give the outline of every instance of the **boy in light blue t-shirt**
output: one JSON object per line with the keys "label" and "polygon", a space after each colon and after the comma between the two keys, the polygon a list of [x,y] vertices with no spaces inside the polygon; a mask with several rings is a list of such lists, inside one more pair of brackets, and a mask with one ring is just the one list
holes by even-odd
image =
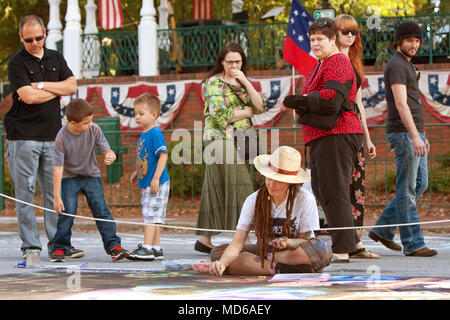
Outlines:
{"label": "boy in light blue t-shirt", "polygon": [[[132,182],[138,181],[138,185],[142,190],[142,212],[144,222],[150,224],[163,224],[165,219],[167,205],[170,188],[170,181],[166,165],[168,158],[168,153],[164,137],[160,128],[156,126],[155,122],[161,111],[161,105],[158,97],[150,93],[144,93],[134,100],[134,106],[136,123],[144,129],[138,141],[136,156],[137,156],[137,170],[132,174],[131,179]],[[151,261],[155,259],[163,259],[163,251],[160,245],[160,227],[155,225],[144,225],[144,244],[139,244],[137,249],[130,253],[129,259],[142,260]]]}

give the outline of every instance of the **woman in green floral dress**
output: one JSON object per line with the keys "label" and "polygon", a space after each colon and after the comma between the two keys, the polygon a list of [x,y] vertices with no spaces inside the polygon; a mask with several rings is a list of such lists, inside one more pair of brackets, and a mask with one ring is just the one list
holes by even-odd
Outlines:
{"label": "woman in green floral dress", "polygon": [[[198,228],[207,229],[234,230],[237,223],[242,205],[248,195],[254,192],[248,168],[248,164],[238,160],[234,142],[235,130],[246,132],[252,129],[251,119],[255,113],[263,112],[265,108],[265,101],[246,77],[247,63],[245,53],[238,43],[229,42],[222,48],[217,57],[215,65],[203,83],[202,91],[204,100],[204,106],[205,124],[203,137],[206,142],[204,157],[206,165],[197,225]],[[219,232],[201,231],[195,233],[200,236],[195,245],[195,250],[206,253],[210,252],[213,247],[211,236]]]}

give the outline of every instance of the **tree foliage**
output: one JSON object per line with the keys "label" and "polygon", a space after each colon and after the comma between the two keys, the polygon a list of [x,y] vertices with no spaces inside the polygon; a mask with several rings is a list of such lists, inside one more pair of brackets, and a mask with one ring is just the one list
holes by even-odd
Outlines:
{"label": "tree foliage", "polygon": [[[0,46],[0,59],[2,59],[17,49],[20,45],[18,34],[18,25],[22,17],[31,14],[39,15],[43,19],[45,24],[48,24],[49,14],[48,0],[0,0],[0,25],[2,26],[0,29],[0,37],[2,40]],[[64,7],[64,15],[66,4],[60,7]],[[65,3],[65,0],[61,1]]]}
{"label": "tree foliage", "polygon": [[[433,13],[434,7],[432,0],[309,0],[301,2],[311,14],[317,9],[321,8],[324,2],[339,13],[347,13],[357,17],[370,16],[378,8],[381,15],[391,16],[398,14],[391,9],[402,8],[412,8],[406,12],[408,15]],[[33,14],[41,16],[47,26],[49,18],[49,7],[48,0],[0,0],[0,36],[2,40],[0,44],[0,61],[21,46],[18,35],[18,23],[23,16]],[[244,0],[244,9],[249,15],[249,23],[260,23],[263,15],[273,8],[284,6],[285,8],[281,14],[274,19],[274,21],[288,21],[291,0]],[[140,19],[141,0],[121,0],[123,8],[124,20],[123,30],[136,29]],[[192,2],[188,0],[168,0],[173,3],[174,9],[175,25],[181,21],[192,19]],[[214,18],[231,21],[232,15],[231,0],[213,0],[213,14]],[[64,29],[67,0],[62,0],[60,6],[60,19]],[[450,1],[441,0],[438,13],[450,13]],[[85,22],[85,6],[88,0],[79,0],[80,13],[82,18],[81,23],[83,29]],[[154,0],[155,9],[160,5],[160,0]],[[97,26],[99,25],[98,20],[98,7],[97,10]],[[98,0],[94,1],[98,5]],[[399,12],[403,15],[404,11]]]}

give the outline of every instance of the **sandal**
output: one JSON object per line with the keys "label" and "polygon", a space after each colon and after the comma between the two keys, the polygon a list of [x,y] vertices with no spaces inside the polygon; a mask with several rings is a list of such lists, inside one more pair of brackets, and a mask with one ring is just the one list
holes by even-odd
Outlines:
{"label": "sandal", "polygon": [[349,254],[349,258],[366,259],[378,259],[381,257],[365,248],[361,248]]}

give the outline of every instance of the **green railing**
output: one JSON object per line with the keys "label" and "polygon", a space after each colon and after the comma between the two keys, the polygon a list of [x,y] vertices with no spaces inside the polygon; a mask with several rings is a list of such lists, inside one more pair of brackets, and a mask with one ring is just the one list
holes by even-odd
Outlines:
{"label": "green railing", "polygon": [[433,14],[431,15],[420,15],[405,17],[381,17],[379,21],[372,18],[359,18],[358,21],[360,27],[362,40],[364,49],[364,59],[367,64],[382,64],[388,61],[394,50],[390,45],[395,39],[395,31],[399,23],[403,20],[414,20],[421,26],[422,30],[423,41],[420,49],[417,55],[421,63],[448,62],[450,54],[450,14]]}
{"label": "green railing", "polygon": [[204,26],[158,30],[159,48],[159,67],[163,69],[181,67],[208,67],[214,65],[217,54],[225,43],[231,41],[240,43],[246,54],[250,68],[262,70],[267,69],[275,69],[285,65],[282,59],[282,53],[287,25],[286,23],[263,23],[261,24],[219,25],[211,26]]}
{"label": "green railing", "polygon": [[[117,145],[119,157],[114,166],[107,167],[98,159],[101,166],[102,176],[106,200],[110,206],[125,207],[140,206],[140,192],[136,184],[130,183],[130,174],[135,170],[136,162],[136,147],[140,132],[130,131],[111,130],[115,126],[104,126],[104,132],[113,145],[117,139]],[[419,205],[427,207],[436,206],[448,209],[450,205],[448,199],[450,192],[450,139],[448,134],[450,124],[427,124],[424,129],[431,144],[431,151],[428,155],[429,183],[428,190],[419,201]],[[175,154],[180,155],[180,148],[175,146],[179,143],[179,139],[173,140],[175,130],[169,129],[164,132],[170,155],[168,165],[168,169],[171,180],[171,191],[169,201],[170,207],[196,206],[200,197],[203,181],[204,163],[192,164],[194,157],[194,150],[203,150],[204,145],[200,139],[190,141],[190,148],[186,151],[192,153],[191,163],[174,164]],[[386,139],[385,126],[370,126],[372,142],[377,146],[377,156],[374,160],[366,159],[366,194],[365,205],[372,207],[385,206],[394,195],[395,187],[395,163],[393,154]],[[301,127],[286,127],[258,129],[266,134],[268,143],[266,144],[268,153],[274,145],[270,144],[273,134],[279,133],[279,138],[274,140],[280,145],[288,145],[296,147],[300,150],[304,149]],[[12,195],[13,187],[6,165],[0,189],[6,193]],[[250,166],[251,174],[255,187],[259,186],[263,180],[254,168]],[[190,137],[201,137],[201,132],[196,132],[192,129],[183,132],[189,132]],[[38,192],[35,203],[42,201]],[[12,201],[7,201],[6,205],[13,205]],[[0,136],[4,135],[0,128]],[[0,167],[0,174],[4,171]],[[84,202],[82,206],[88,206]],[[0,211],[2,204],[0,200]]]}
{"label": "green railing", "polygon": [[[158,30],[159,48],[160,48],[159,65],[161,70],[179,68],[188,69],[194,67],[209,67],[214,64],[217,53],[227,41],[239,42],[246,52],[249,62],[249,68],[255,70],[285,68],[289,66],[282,60],[282,52],[288,23],[264,23],[262,24],[234,25],[217,25]],[[396,27],[403,20],[413,20],[419,23],[423,31],[423,43],[418,54],[421,63],[447,62],[450,55],[450,14],[433,14],[404,17],[381,17],[376,20],[372,18],[359,18],[358,22],[360,26],[364,50],[364,59],[367,65],[376,63],[381,64],[387,61],[393,51],[390,44],[394,41]]]}
{"label": "green railing", "polygon": [[83,51],[83,72],[89,72],[96,76],[114,76],[138,74],[139,57],[138,56],[138,38],[136,29],[131,31],[120,31],[102,32],[95,34],[86,34],[82,35]]}
{"label": "green railing", "polygon": [[[159,67],[162,73],[173,70],[186,72],[195,71],[205,71],[214,64],[217,53],[227,41],[239,42],[244,49],[248,58],[249,69],[253,70],[276,69],[289,68],[288,64],[282,60],[282,52],[288,23],[276,22],[273,23],[199,26],[158,30],[159,62]],[[418,54],[421,63],[447,62],[450,55],[450,14],[433,14],[404,17],[381,17],[375,21],[378,25],[368,18],[358,18],[364,47],[364,59],[367,65],[381,64],[387,61],[392,54],[393,50],[390,45],[394,39],[396,26],[405,19],[418,21],[423,30],[423,43]],[[106,32],[95,34],[85,35],[84,39],[95,37],[101,41],[101,58],[100,75],[138,74],[138,51],[137,30],[134,31]],[[93,61],[92,55],[88,55],[84,62],[84,70],[98,69],[98,62]],[[92,44],[88,43],[83,52],[93,52]]]}
{"label": "green railing", "polygon": [[7,56],[7,57],[0,61],[0,100],[4,98],[5,96],[11,92],[11,89],[10,84],[8,80],[8,66],[9,60],[21,49],[18,49]]}
{"label": "green railing", "polygon": [[[246,52],[250,70],[281,69],[290,67],[282,59],[282,52],[288,23],[272,23],[204,26],[157,30],[159,51],[159,67],[162,74],[173,70],[187,72],[205,71],[213,65],[218,52],[227,41],[234,41],[240,43]],[[364,58],[366,65],[377,64],[382,64],[388,60],[393,50],[390,45],[395,36],[395,29],[399,22],[406,19],[416,21],[421,25],[423,32],[423,43],[417,56],[421,63],[448,62],[450,54],[450,14],[434,14],[403,17],[380,17],[378,21],[370,18],[358,18],[364,47]],[[93,76],[113,76],[138,74],[139,67],[137,30],[125,31],[99,32],[95,34],[86,34],[82,35],[83,51],[83,61],[82,70],[84,74],[89,73]],[[12,54],[0,62],[0,93],[2,97],[11,91],[7,79],[7,64]]]}

